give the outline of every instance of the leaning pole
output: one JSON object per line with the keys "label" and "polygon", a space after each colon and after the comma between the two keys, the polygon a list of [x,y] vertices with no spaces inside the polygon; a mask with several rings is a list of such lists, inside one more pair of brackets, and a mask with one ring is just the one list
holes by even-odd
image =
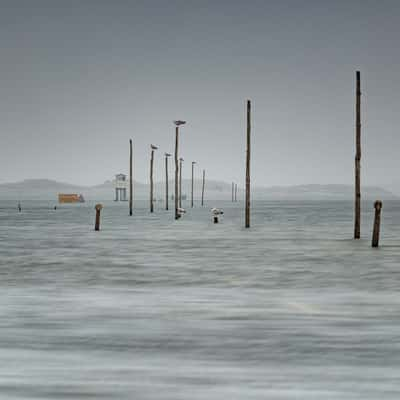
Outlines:
{"label": "leaning pole", "polygon": [[250,227],[250,156],[251,144],[250,140],[251,126],[251,104],[250,100],[247,100],[247,127],[246,150],[246,185],[245,208],[245,227],[248,228]]}
{"label": "leaning pole", "polygon": [[355,205],[354,228],[354,239],[360,239],[361,210],[361,184],[360,180],[361,146],[361,96],[360,71],[356,71],[356,144],[355,167]]}

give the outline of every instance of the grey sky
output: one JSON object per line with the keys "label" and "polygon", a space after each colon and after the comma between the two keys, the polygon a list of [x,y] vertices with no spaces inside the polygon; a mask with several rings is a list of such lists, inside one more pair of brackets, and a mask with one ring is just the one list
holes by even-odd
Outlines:
{"label": "grey sky", "polygon": [[190,160],[198,160],[198,168],[206,168],[208,177],[244,183],[245,101],[249,97],[253,103],[253,144],[252,175],[254,184],[265,185],[312,183],[351,183],[353,178],[354,152],[354,82],[356,69],[361,69],[362,87],[363,156],[362,161],[363,182],[369,184],[398,182],[400,140],[397,123],[400,106],[399,52],[400,2],[396,1],[144,1],[56,1],[0,1],[0,136],[0,182],[32,178],[48,178],[82,184],[100,183],[119,172],[128,172],[128,138],[135,140],[136,178],[142,182],[148,179],[150,143],[161,146],[157,153],[156,178],[163,179],[162,153],[173,151],[174,131],[172,120],[182,118],[189,122],[182,130],[181,154],[187,161],[184,175],[188,177]]}

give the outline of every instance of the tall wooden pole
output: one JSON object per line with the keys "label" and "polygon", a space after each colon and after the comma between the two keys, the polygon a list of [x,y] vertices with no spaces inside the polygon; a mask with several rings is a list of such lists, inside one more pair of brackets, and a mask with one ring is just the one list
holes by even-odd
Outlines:
{"label": "tall wooden pole", "polygon": [[202,186],[202,190],[201,205],[204,206],[204,198],[205,182],[205,171],[203,168],[203,173]]}
{"label": "tall wooden pole", "polygon": [[182,208],[182,166],[183,158],[180,158],[179,169],[179,208]]}
{"label": "tall wooden pole", "polygon": [[192,163],[191,180],[191,208],[193,208],[194,204],[194,172],[194,165],[197,163],[193,161]]}
{"label": "tall wooden pole", "polygon": [[178,153],[178,146],[179,128],[180,127],[176,126],[175,133],[175,152],[174,156],[175,160],[175,199],[174,197],[175,205],[175,220],[179,219],[178,206],[178,195],[179,197],[178,188],[178,176],[179,172]]}
{"label": "tall wooden pole", "polygon": [[150,212],[152,213],[154,212],[153,195],[153,171],[154,155],[154,151],[152,148],[151,152],[150,171]]}
{"label": "tall wooden pole", "polygon": [[132,141],[130,138],[130,177],[129,196],[129,215],[132,216],[133,200],[133,152]]}
{"label": "tall wooden pole", "polygon": [[235,184],[235,192],[234,201],[237,202],[237,184]]}
{"label": "tall wooden pole", "polygon": [[354,232],[354,239],[360,239],[361,208],[361,192],[360,173],[361,151],[361,96],[360,71],[357,71],[356,74],[356,144],[355,167],[355,209]]}
{"label": "tall wooden pole", "polygon": [[247,100],[247,132],[246,155],[246,188],[245,211],[245,227],[248,228],[250,227],[250,156],[251,144],[250,140],[251,126],[251,104],[250,100]]}
{"label": "tall wooden pole", "polygon": [[165,165],[166,183],[166,210],[170,209],[169,208],[169,197],[168,184],[169,186],[168,177],[168,158],[170,155],[171,154],[165,153]]}

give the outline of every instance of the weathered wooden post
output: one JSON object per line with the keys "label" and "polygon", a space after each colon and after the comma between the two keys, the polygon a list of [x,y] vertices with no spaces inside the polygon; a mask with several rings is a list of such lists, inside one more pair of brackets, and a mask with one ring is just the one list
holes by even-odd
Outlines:
{"label": "weathered wooden post", "polygon": [[168,153],[165,153],[165,165],[166,183],[166,210],[168,210],[169,209],[168,204],[169,199],[168,186],[168,158],[172,155]]}
{"label": "weathered wooden post", "polygon": [[100,229],[100,214],[103,207],[101,203],[95,205],[96,214],[95,221],[95,231],[99,231]]}
{"label": "weathered wooden post", "polygon": [[194,198],[193,200],[194,190],[194,165],[197,163],[194,161],[192,161],[191,179],[191,208],[193,208],[194,204]]}
{"label": "weathered wooden post", "polygon": [[234,184],[235,186],[234,182],[232,182],[231,189],[231,202],[234,202]]}
{"label": "weathered wooden post", "polygon": [[173,122],[176,126],[175,135],[175,152],[174,156],[175,160],[175,199],[174,197],[175,203],[175,218],[176,220],[180,218],[180,213],[178,212],[179,204],[178,180],[179,172],[178,154],[179,132],[179,126],[185,124],[186,122],[187,121],[177,120]]}
{"label": "weathered wooden post", "polygon": [[182,208],[182,164],[184,160],[185,159],[181,158],[179,160],[179,208]]}
{"label": "weathered wooden post", "polygon": [[235,192],[234,201],[237,202],[237,184],[235,184]]}
{"label": "weathered wooden post", "polygon": [[132,141],[130,138],[130,173],[129,192],[129,215],[132,216],[133,200],[133,152]]}
{"label": "weathered wooden post", "polygon": [[246,158],[246,179],[245,214],[245,227],[248,228],[250,227],[250,156],[251,144],[250,140],[251,126],[251,104],[250,100],[247,100],[247,135]]}
{"label": "weathered wooden post", "polygon": [[205,170],[203,169],[202,187],[202,194],[201,201],[201,205],[204,206],[204,198],[205,182]]}
{"label": "weathered wooden post", "polygon": [[354,239],[360,239],[361,210],[361,190],[360,173],[361,151],[361,96],[360,71],[356,71],[356,144],[355,167],[355,210],[354,233]]}
{"label": "weathered wooden post", "polygon": [[154,151],[158,149],[158,147],[153,145],[151,145],[151,151],[150,170],[150,212],[153,213],[154,211],[154,202],[153,195],[154,191],[153,178],[153,173],[154,155]]}
{"label": "weathered wooden post", "polygon": [[179,219],[180,218],[180,214],[178,212],[179,205],[178,200],[179,193],[178,192],[178,175],[179,171],[178,156],[178,143],[179,131],[178,124],[175,129],[175,152],[174,156],[175,166],[175,194],[174,198],[175,208],[175,220]]}
{"label": "weathered wooden post", "polygon": [[378,200],[374,203],[375,212],[372,241],[372,247],[377,247],[379,246],[380,226],[381,217],[382,201]]}

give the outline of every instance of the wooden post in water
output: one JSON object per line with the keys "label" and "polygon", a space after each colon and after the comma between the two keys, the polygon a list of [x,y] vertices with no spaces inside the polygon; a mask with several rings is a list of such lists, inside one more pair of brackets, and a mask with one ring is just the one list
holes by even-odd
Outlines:
{"label": "wooden post in water", "polygon": [[176,220],[180,218],[180,213],[178,212],[179,204],[179,194],[178,189],[179,189],[178,185],[179,169],[180,171],[178,160],[179,155],[178,154],[179,131],[179,126],[185,124],[186,122],[187,121],[177,120],[174,123],[176,127],[175,132],[175,152],[174,156],[175,162],[175,195],[174,199],[175,203],[175,218]]}
{"label": "wooden post in water", "polygon": [[178,142],[179,130],[178,126],[176,126],[175,141],[175,152],[174,156],[175,162],[175,193],[174,197],[175,209],[175,220],[179,219],[180,215],[179,216],[178,209],[179,205],[178,204],[178,195],[179,197],[178,188],[178,176],[179,172],[178,155]]}
{"label": "wooden post in water", "polygon": [[168,157],[169,157],[172,155],[168,153],[165,153],[165,165],[166,183],[166,210],[168,210],[169,209],[168,204],[169,199],[168,184]]}
{"label": "wooden post in water", "polygon": [[153,176],[153,172],[154,156],[154,151],[159,148],[158,147],[153,145],[151,145],[151,151],[150,170],[150,212],[153,213],[154,211],[154,201],[153,197],[154,193]]}
{"label": "wooden post in water", "polygon": [[182,208],[182,164],[184,160],[185,159],[181,158],[179,160],[179,208]]}
{"label": "wooden post in water", "polygon": [[237,184],[235,184],[235,192],[234,201],[237,202]]}
{"label": "wooden post in water", "polygon": [[100,214],[103,207],[102,204],[96,204],[95,207],[96,212],[95,223],[95,231],[99,231],[100,229]]}
{"label": "wooden post in water", "polygon": [[204,206],[204,198],[205,182],[205,171],[203,168],[202,188],[201,205]]}
{"label": "wooden post in water", "polygon": [[247,123],[246,158],[246,185],[245,208],[245,227],[248,228],[250,227],[250,157],[251,143],[250,139],[251,127],[251,104],[250,100],[247,100]]}
{"label": "wooden post in water", "polygon": [[193,208],[194,204],[194,196],[193,198],[194,192],[194,165],[197,163],[194,161],[192,161],[191,182],[191,208]]}
{"label": "wooden post in water", "polygon": [[382,201],[378,200],[374,203],[375,212],[372,241],[372,247],[377,247],[379,246],[380,226],[381,217]]}
{"label": "wooden post in water", "polygon": [[129,215],[132,216],[133,200],[133,150],[132,141],[130,138],[130,173],[129,192]]}
{"label": "wooden post in water", "polygon": [[356,144],[355,167],[355,209],[354,232],[354,239],[360,239],[361,210],[361,190],[360,173],[361,151],[361,96],[360,71],[356,71]]}

